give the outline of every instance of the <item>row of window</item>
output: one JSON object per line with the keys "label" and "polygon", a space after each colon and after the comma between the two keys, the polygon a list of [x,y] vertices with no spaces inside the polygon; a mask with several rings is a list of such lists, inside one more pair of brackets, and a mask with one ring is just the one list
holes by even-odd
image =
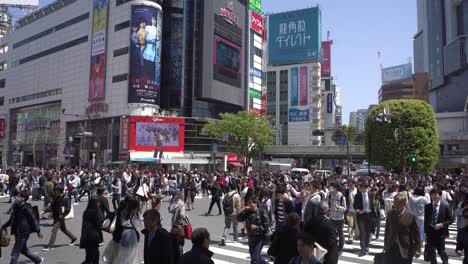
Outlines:
{"label": "row of window", "polygon": [[0,71],[3,71],[7,69],[7,62],[5,61],[1,62],[0,63]]}
{"label": "row of window", "polygon": [[58,89],[54,89],[42,92],[32,94],[19,97],[11,98],[8,103],[11,104],[23,102],[33,100],[62,94],[62,88],[56,88]]}
{"label": "row of window", "polygon": [[82,21],[87,20],[89,17],[89,13],[86,13],[79,16],[69,20],[54,27],[48,29],[32,36],[13,44],[13,48],[17,48],[30,43],[34,41],[61,30],[78,23]]}
{"label": "row of window", "polygon": [[8,52],[8,44],[2,44],[4,45],[0,45],[0,54],[4,54]]}
{"label": "row of window", "polygon": [[83,43],[87,43],[88,41],[88,36],[84,36],[82,37],[63,44],[54,47],[49,49],[32,55],[19,60],[19,64],[22,64],[33,61],[46,56],[78,45]]}

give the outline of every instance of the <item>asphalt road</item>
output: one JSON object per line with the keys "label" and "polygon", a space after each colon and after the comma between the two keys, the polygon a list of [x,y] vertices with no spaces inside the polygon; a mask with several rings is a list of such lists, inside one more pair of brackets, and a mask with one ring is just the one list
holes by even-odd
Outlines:
{"label": "asphalt road", "polygon": [[[212,211],[212,216],[207,216],[203,215],[208,211],[210,200],[208,197],[197,197],[195,204],[195,210],[187,212],[194,229],[198,227],[205,227],[210,231],[212,243],[210,249],[214,254],[213,258],[216,264],[227,264],[232,263],[246,264],[250,263],[249,258],[248,247],[244,240],[239,243],[230,242],[232,235],[228,236],[227,246],[219,246],[219,242],[224,228],[224,216],[217,216],[218,212],[216,204]],[[50,237],[51,227],[52,220],[41,220],[41,228],[44,238],[40,240],[34,233],[31,237],[28,244],[32,252],[45,258],[45,264],[78,264],[83,262],[85,255],[84,250],[80,249],[78,245],[74,246],[69,246],[70,240],[60,230],[57,236],[56,247],[50,251],[46,252],[40,251],[47,243]],[[370,254],[360,258],[357,255],[359,251],[359,241],[355,241],[352,245],[345,245],[344,252],[340,257],[339,264],[348,264],[352,263],[369,264],[373,263],[374,255],[382,251],[385,228],[385,224],[383,220],[381,223],[381,234],[379,240],[373,241],[370,246]],[[75,218],[66,221],[67,226],[75,236],[80,237],[81,227],[81,217],[86,205],[86,198],[82,202],[74,206],[74,212]],[[450,257],[449,264],[462,264],[462,259],[454,256],[456,229],[453,224],[450,228],[450,237],[446,241],[446,250]],[[167,208],[169,204],[167,197],[163,202],[161,213],[163,220],[163,225],[166,230],[170,230],[170,222],[171,216],[168,212]],[[8,198],[0,198],[0,222],[3,223],[8,219],[9,215],[5,214],[11,204],[7,203]],[[0,264],[9,263],[11,250],[14,241],[13,240],[9,248],[2,248],[2,258],[0,258]],[[141,263],[143,259],[143,239],[141,238],[138,255]],[[192,242],[185,240],[184,252],[190,250]],[[25,264],[31,262],[21,255],[19,263]],[[40,210],[42,209],[42,202],[30,201],[34,205],[38,205]],[[106,243],[112,239],[110,234],[104,233]],[[413,263],[426,263],[420,258],[414,259]],[[262,251],[266,256],[267,246],[266,245]],[[102,254],[107,245],[100,248]]]}

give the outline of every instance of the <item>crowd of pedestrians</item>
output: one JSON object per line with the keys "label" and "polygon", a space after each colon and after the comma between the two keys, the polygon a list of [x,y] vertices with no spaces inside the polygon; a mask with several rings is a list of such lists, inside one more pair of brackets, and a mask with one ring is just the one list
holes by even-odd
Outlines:
{"label": "crowd of pedestrians", "polygon": [[[11,227],[11,234],[16,237],[9,263],[16,264],[21,253],[35,263],[42,263],[44,259],[30,253],[27,242],[32,232],[43,238],[39,226],[40,218],[52,217],[53,222],[49,240],[43,251],[53,250],[59,229],[70,239],[71,246],[79,239],[67,229],[65,220],[73,211],[73,202],[80,203],[84,195],[88,196],[86,209],[81,218],[80,248],[85,250],[85,263],[138,263],[138,246],[141,238],[144,242],[144,263],[213,263],[209,246],[211,242],[209,230],[202,228],[191,229],[190,213],[195,207],[195,195],[200,195],[212,198],[205,215],[210,217],[214,206],[219,217],[223,216],[225,225],[220,240],[220,246],[226,245],[231,227],[233,232],[232,241],[240,241],[241,236],[247,239],[251,264],[268,263],[261,251],[266,243],[270,244],[268,255],[277,263],[336,263],[343,252],[345,244],[359,243],[358,257],[366,256],[374,240],[384,237],[384,252],[378,255],[387,261],[398,263],[412,263],[413,259],[423,256],[424,260],[432,264],[437,263],[437,253],[444,264],[449,262],[444,240],[449,236],[449,228],[455,221],[458,231],[456,253],[460,258],[466,255],[468,244],[468,180],[465,175],[425,174],[416,175],[376,174],[371,176],[355,177],[281,173],[204,172],[180,170],[139,169],[45,170],[30,169],[9,169],[3,174],[1,192],[9,194],[11,204],[10,217],[0,229],[4,230]],[[161,222],[161,202],[165,197],[169,200],[168,212],[172,215],[170,230],[163,229]],[[30,197],[34,200],[45,200],[41,211],[27,202]],[[188,252],[183,252],[186,239],[192,240],[192,249]],[[103,232],[113,233],[111,241],[104,241]],[[380,223],[385,220],[385,233],[381,234]],[[99,247],[107,244],[101,256]]]}

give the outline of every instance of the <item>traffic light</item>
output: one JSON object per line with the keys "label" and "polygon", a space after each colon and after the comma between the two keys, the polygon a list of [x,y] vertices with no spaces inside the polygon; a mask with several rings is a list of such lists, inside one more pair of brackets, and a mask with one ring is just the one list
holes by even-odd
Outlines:
{"label": "traffic light", "polygon": [[415,153],[411,153],[410,156],[410,160],[412,163],[416,163],[417,161],[417,154]]}

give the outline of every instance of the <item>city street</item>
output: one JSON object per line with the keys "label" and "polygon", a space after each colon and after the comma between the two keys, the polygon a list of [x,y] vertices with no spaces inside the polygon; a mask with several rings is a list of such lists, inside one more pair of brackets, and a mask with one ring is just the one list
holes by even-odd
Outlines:
{"label": "city street", "polygon": [[[249,256],[247,243],[242,240],[242,243],[233,243],[229,241],[233,236],[228,236],[227,246],[218,246],[223,231],[224,223],[224,216],[217,216],[218,211],[215,205],[212,211],[212,216],[204,216],[208,209],[210,201],[208,197],[197,197],[194,211],[188,211],[189,218],[194,228],[201,227],[205,227],[210,231],[212,243],[210,249],[214,254],[213,258],[216,264],[223,264],[234,263],[245,264],[249,263]],[[81,250],[78,245],[74,246],[68,246],[70,242],[66,236],[59,231],[56,243],[56,248],[48,252],[40,251],[49,240],[51,227],[47,225],[51,223],[51,220],[41,220],[41,231],[45,237],[41,240],[33,233],[28,243],[31,251],[45,258],[45,264],[80,264],[84,259],[84,250]],[[345,245],[345,249],[339,261],[340,264],[358,263],[367,264],[373,263],[374,255],[382,251],[385,228],[385,223],[381,222],[381,234],[379,240],[373,241],[370,248],[370,254],[360,258],[357,255],[359,251],[359,242],[355,241],[353,245]],[[80,236],[81,224],[81,216],[86,206],[86,202],[82,202],[78,205],[74,206],[74,218],[67,221],[67,227],[78,237]],[[448,263],[453,264],[463,263],[461,259],[454,257],[454,251],[456,242],[455,238],[456,232],[455,227],[453,224],[450,229],[450,238],[446,240],[446,246],[447,252],[451,257]],[[7,198],[0,198],[0,219],[3,224],[7,220],[9,216],[5,214],[10,205]],[[167,210],[168,200],[165,198],[161,210],[164,227],[169,230],[170,215]],[[0,263],[8,263],[12,244],[7,248],[2,248],[2,257]],[[143,243],[141,239],[139,250],[140,261],[143,261]],[[191,242],[186,240],[185,251],[191,250]],[[19,263],[25,264],[31,262],[22,256]],[[110,234],[105,233],[105,242],[108,242],[111,238]],[[39,205],[39,209],[42,209],[42,202],[30,202],[34,205]],[[421,258],[413,260],[413,263],[425,263]],[[264,246],[263,253],[266,254],[268,247]],[[101,253],[105,250],[106,244],[101,249]]]}

